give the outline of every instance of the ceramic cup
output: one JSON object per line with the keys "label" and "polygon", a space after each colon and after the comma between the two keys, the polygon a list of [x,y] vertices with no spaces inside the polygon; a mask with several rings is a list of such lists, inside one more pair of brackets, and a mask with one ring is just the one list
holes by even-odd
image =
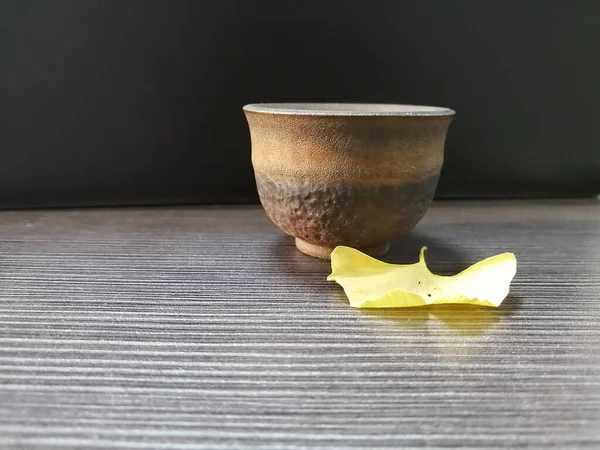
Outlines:
{"label": "ceramic cup", "polygon": [[272,222],[295,239],[299,250],[311,256],[327,259],[335,246],[346,245],[378,257],[386,252],[392,239],[410,232],[422,218],[433,199],[443,161],[445,137],[455,111],[442,107],[378,104],[251,104],[244,107],[250,130],[252,149],[252,160],[260,201]]}

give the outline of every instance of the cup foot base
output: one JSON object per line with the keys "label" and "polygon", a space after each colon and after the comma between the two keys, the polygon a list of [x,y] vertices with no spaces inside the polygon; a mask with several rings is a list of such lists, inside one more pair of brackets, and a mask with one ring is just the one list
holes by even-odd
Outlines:
{"label": "cup foot base", "polygon": [[[295,238],[295,243],[298,250],[307,255],[318,258],[325,259],[330,259],[330,255],[333,250],[333,248],[311,244],[299,238]],[[390,243],[386,241],[386,243],[375,246],[364,248],[358,248],[361,252],[374,257],[383,256],[389,249]]]}

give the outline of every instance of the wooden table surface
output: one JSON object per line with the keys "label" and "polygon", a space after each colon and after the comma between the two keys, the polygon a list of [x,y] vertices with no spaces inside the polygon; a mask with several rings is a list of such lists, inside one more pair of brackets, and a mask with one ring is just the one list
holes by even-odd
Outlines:
{"label": "wooden table surface", "polygon": [[394,244],[387,261],[414,262],[420,246],[426,243],[432,270],[451,274],[484,257],[504,251],[515,251],[519,267],[509,297],[500,308],[438,307],[368,312],[350,309],[339,285],[326,282],[330,264],[298,254],[291,239],[272,226],[258,207],[155,208],[0,212],[0,448],[234,449],[239,448],[600,448],[600,204],[593,200],[576,202],[481,202],[436,204],[411,236]]}

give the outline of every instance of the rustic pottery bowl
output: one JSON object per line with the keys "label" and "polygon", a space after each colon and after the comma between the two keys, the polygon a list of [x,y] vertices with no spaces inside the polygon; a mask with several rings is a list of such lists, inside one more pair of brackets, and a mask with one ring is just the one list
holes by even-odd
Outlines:
{"label": "rustic pottery bowl", "polygon": [[454,111],[441,107],[375,104],[252,104],[244,107],[250,130],[252,145],[252,160],[260,200],[269,218],[282,230],[295,238],[298,250],[312,256],[328,259],[332,249],[339,245],[351,246],[374,256],[382,255],[388,250],[391,239],[409,232],[422,219],[434,195],[442,165],[445,139]]}

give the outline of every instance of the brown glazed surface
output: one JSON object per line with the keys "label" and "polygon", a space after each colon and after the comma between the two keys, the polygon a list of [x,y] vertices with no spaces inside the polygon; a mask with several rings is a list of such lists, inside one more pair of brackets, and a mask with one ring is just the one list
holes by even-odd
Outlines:
{"label": "brown glazed surface", "polygon": [[393,238],[408,233],[421,220],[433,198],[443,161],[443,146],[452,115],[405,116],[276,114],[246,110],[252,141],[252,159],[260,200],[269,218],[285,232],[308,243],[324,248],[324,253],[313,256],[327,257],[329,251],[339,244],[361,249],[385,245]]}

